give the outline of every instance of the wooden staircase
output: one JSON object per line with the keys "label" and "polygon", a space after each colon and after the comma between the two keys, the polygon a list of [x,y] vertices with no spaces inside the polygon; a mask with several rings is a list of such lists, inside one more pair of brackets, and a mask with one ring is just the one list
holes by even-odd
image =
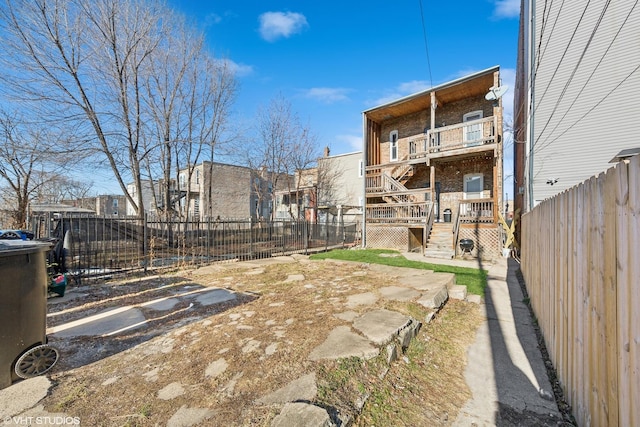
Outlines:
{"label": "wooden staircase", "polygon": [[453,259],[455,252],[453,245],[453,223],[441,223],[433,223],[430,235],[429,235],[424,255],[426,257],[449,259]]}

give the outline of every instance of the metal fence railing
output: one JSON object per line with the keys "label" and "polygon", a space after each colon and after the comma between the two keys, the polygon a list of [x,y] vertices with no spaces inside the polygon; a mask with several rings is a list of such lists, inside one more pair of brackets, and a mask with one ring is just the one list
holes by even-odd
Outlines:
{"label": "metal fence railing", "polygon": [[146,271],[150,269],[171,268],[225,261],[256,259],[296,253],[305,253],[333,248],[353,246],[359,242],[361,230],[359,223],[334,223],[329,216],[322,224],[301,220],[296,221],[288,220],[258,221],[249,219],[235,220],[168,221],[148,216],[143,220],[135,218],[115,218],[70,214],[47,214],[31,218],[30,225],[36,239],[65,240],[65,267],[76,279],[117,274],[132,271]]}

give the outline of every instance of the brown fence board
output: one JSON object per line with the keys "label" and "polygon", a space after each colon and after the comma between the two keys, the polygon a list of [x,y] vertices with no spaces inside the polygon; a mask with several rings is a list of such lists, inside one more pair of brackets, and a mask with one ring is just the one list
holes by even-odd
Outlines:
{"label": "brown fence board", "polygon": [[623,163],[544,202],[522,217],[522,269],[531,302],[567,400],[579,425],[627,426],[640,424],[640,156],[636,156],[627,164]]}

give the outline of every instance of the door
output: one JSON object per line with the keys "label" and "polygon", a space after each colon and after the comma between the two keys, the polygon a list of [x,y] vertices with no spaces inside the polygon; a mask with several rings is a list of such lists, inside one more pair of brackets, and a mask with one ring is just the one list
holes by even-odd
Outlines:
{"label": "door", "polygon": [[478,199],[482,198],[483,184],[483,175],[480,173],[473,173],[471,174],[464,174],[464,192],[463,197],[466,201],[466,199]]}
{"label": "door", "polygon": [[[465,174],[463,184],[463,199],[465,200],[478,199],[482,198],[483,182],[483,175],[480,173],[474,173],[470,174]],[[469,214],[472,208],[470,203],[462,203],[460,209],[461,214],[465,215]]]}
{"label": "door", "polygon": [[[465,125],[463,132],[464,147],[480,145],[482,138],[482,123],[473,123],[475,124]],[[463,115],[463,122],[470,122],[478,120],[483,118],[483,110],[477,110]]]}

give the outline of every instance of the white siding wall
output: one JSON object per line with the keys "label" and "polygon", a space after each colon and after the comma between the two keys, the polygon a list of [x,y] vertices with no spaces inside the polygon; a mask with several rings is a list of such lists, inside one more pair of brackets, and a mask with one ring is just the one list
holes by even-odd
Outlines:
{"label": "white siding wall", "polygon": [[[535,80],[533,136],[533,192],[535,202],[550,197],[612,166],[608,162],[622,149],[640,146],[636,131],[640,117],[640,6],[634,8],[635,0],[618,0],[611,2],[598,23],[607,1],[602,0],[562,2],[535,1],[535,44],[538,66]],[[548,179],[559,179],[553,186],[546,184]]]}
{"label": "white siding wall", "polygon": [[360,201],[364,194],[364,177],[359,177],[359,164],[363,157],[361,151],[347,154],[337,155],[319,159],[320,164],[328,164],[331,171],[338,171],[335,181],[334,190],[331,195],[331,204],[350,205],[359,205]]}

